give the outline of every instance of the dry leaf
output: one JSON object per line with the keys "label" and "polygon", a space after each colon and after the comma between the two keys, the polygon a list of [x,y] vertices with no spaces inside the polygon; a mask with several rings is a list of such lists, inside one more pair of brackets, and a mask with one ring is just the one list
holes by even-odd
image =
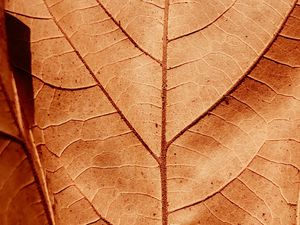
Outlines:
{"label": "dry leaf", "polygon": [[[41,189],[36,193],[45,208],[39,208],[47,216],[48,224],[69,225],[89,224],[138,225],[197,225],[233,224],[238,225],[266,224],[299,225],[300,114],[300,2],[293,0],[215,0],[211,1],[183,0],[32,0],[6,0],[8,44],[14,43],[10,56],[19,94],[19,121],[14,121],[15,111],[7,110],[16,107],[16,93],[11,91],[11,76],[7,64],[1,66],[2,92],[9,96],[1,99],[5,107],[1,114],[0,125],[8,140],[17,138],[24,145],[31,162],[28,171],[37,175],[31,181]],[[5,211],[0,216],[1,225],[18,224],[10,221],[13,215]],[[22,27],[19,32],[11,32],[20,23],[29,28],[27,34]],[[13,194],[0,190],[0,195],[19,200]],[[27,218],[23,210],[17,218]],[[1,57],[9,57],[1,48]],[[22,124],[21,135],[17,124]],[[24,80],[30,81],[29,87]]]}
{"label": "dry leaf", "polygon": [[0,5],[0,54],[1,58],[0,65],[0,121],[0,224],[11,224],[34,225],[49,224],[48,221],[53,219],[53,214],[50,208],[46,205],[50,203],[48,192],[46,188],[44,175],[40,165],[40,161],[37,155],[36,149],[33,144],[32,136],[28,128],[25,130],[21,108],[14,78],[8,62],[8,56],[7,41],[5,33],[4,16],[3,3],[1,0]]}

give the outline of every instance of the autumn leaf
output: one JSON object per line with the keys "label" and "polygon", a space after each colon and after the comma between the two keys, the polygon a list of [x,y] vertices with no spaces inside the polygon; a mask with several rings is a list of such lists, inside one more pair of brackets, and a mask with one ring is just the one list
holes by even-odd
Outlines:
{"label": "autumn leaf", "polygon": [[0,120],[0,224],[22,224],[26,225],[33,224],[48,224],[48,221],[53,220],[53,214],[46,185],[45,178],[37,152],[33,142],[32,134],[24,122],[15,80],[9,65],[7,43],[5,32],[3,2],[0,2],[0,54],[1,58],[0,67],[0,100],[1,104],[0,111],[1,115]]}
{"label": "autumn leaf", "polygon": [[[228,0],[224,1],[170,0],[31,0],[5,0],[7,41],[1,34],[1,105],[0,131],[3,135],[0,160],[7,163],[0,163],[1,200],[0,225],[22,224],[95,225],[202,225],[234,224],[239,225],[266,224],[299,225],[300,109],[300,2],[293,0]],[[29,181],[21,184],[16,182],[21,175]],[[20,161],[28,163],[26,169],[19,168]],[[18,154],[10,157],[4,154]]]}

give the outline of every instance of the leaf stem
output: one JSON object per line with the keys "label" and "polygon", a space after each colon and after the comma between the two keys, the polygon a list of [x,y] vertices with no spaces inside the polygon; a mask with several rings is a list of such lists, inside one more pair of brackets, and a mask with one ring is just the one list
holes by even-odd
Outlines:
{"label": "leaf stem", "polygon": [[162,91],[161,95],[162,101],[162,118],[161,141],[161,145],[160,164],[161,184],[162,206],[162,225],[168,225],[168,209],[167,186],[167,161],[166,159],[168,146],[167,148],[166,133],[166,116],[167,94],[167,61],[168,39],[168,30],[169,8],[169,0],[165,0],[164,15],[163,39],[162,60]]}

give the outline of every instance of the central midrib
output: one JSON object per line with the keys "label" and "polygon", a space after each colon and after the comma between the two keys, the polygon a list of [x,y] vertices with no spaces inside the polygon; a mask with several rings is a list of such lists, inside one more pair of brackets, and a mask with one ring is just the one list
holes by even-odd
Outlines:
{"label": "central midrib", "polygon": [[162,112],[161,141],[160,164],[161,185],[161,189],[162,207],[161,205],[162,213],[162,225],[168,225],[168,206],[167,185],[167,168],[166,166],[167,162],[166,158],[167,156],[167,152],[168,146],[167,148],[166,133],[166,117],[167,95],[167,62],[168,32],[168,28],[169,6],[169,0],[165,0],[164,15],[163,31],[162,62],[162,90],[161,94],[162,104]]}

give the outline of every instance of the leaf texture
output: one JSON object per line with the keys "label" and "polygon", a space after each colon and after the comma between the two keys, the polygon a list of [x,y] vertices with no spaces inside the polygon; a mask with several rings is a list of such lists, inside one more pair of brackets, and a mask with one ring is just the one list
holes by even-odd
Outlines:
{"label": "leaf texture", "polygon": [[9,224],[22,224],[26,225],[45,224],[49,224],[50,220],[50,215],[45,200],[46,195],[43,191],[38,177],[40,170],[34,168],[34,162],[29,158],[30,153],[28,150],[29,145],[24,138],[25,133],[21,126],[23,126],[20,111],[20,107],[16,90],[16,86],[14,78],[8,62],[8,55],[5,31],[4,26],[4,19],[3,0],[0,3],[0,53],[1,57],[0,68],[0,99],[1,107],[0,111],[1,115],[0,120],[0,203],[0,224],[6,225]]}
{"label": "leaf texture", "polygon": [[[264,224],[277,224],[288,225],[299,224],[300,112],[300,3],[293,0],[228,0],[224,1],[160,0],[72,0],[6,0],[6,11],[30,28],[31,67],[27,67],[18,60],[10,60],[16,72],[32,79],[32,101],[34,105],[34,115],[32,123],[22,131],[26,138],[25,144],[31,153],[29,157],[35,164],[31,167],[36,173],[49,223],[62,225],[97,224],[129,225]],[[10,94],[10,74],[6,73],[1,80],[9,98],[3,96],[4,108],[0,121],[1,131],[13,138],[21,139],[10,108],[14,107],[15,93]],[[23,109],[22,121],[31,121],[26,103]]]}

